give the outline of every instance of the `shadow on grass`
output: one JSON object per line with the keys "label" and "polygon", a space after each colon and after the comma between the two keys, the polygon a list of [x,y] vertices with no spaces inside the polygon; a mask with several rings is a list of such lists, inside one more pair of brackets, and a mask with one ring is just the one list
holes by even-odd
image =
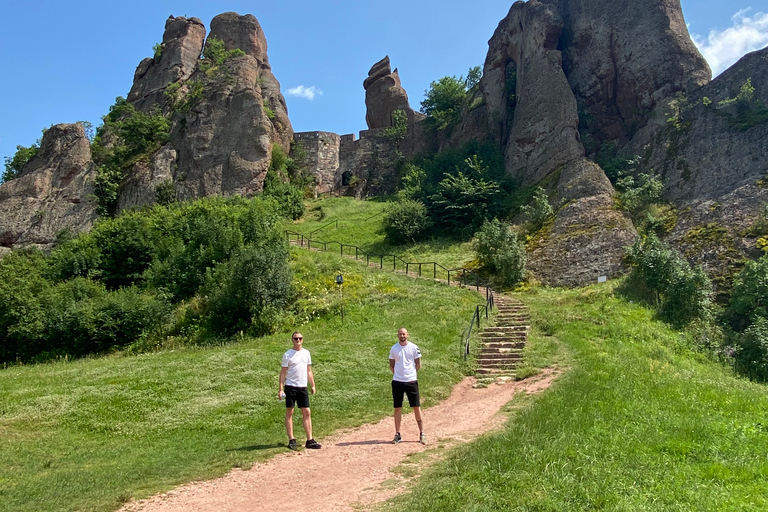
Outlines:
{"label": "shadow on grass", "polygon": [[287,447],[287,444],[270,444],[268,445],[257,445],[245,446],[237,448],[228,449],[227,451],[231,452],[238,451],[255,451],[264,450],[283,447]]}

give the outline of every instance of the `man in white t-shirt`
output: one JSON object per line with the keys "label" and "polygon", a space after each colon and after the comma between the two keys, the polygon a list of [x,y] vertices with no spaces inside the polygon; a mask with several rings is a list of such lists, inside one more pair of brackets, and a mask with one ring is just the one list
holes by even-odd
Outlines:
{"label": "man in white t-shirt", "polygon": [[289,440],[288,448],[292,450],[297,450],[298,446],[293,434],[293,415],[294,407],[298,406],[302,413],[303,426],[307,437],[305,448],[312,449],[320,449],[321,445],[314,440],[312,433],[311,413],[309,403],[308,384],[311,385],[311,393],[316,394],[316,389],[312,369],[312,364],[310,352],[302,347],[303,343],[303,335],[299,332],[294,332],[292,336],[293,348],[285,352],[282,358],[279,386],[278,398],[286,401],[285,427]]}
{"label": "man in white t-shirt", "polygon": [[420,442],[426,445],[426,437],[423,427],[420,409],[420,400],[417,374],[421,365],[421,354],[417,345],[409,342],[407,329],[401,327],[397,334],[399,341],[391,348],[389,356],[390,369],[393,373],[392,388],[393,403],[395,412],[394,417],[396,433],[392,443],[396,444],[402,441],[400,430],[402,413],[403,395],[407,396],[409,404],[413,410],[420,433]]}

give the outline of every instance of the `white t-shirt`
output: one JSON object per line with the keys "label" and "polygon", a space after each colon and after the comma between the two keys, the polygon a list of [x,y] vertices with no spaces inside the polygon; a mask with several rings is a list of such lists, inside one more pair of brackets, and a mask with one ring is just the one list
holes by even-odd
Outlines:
{"label": "white t-shirt", "polygon": [[411,382],[417,380],[417,371],[415,367],[415,360],[421,358],[421,354],[417,345],[413,343],[409,342],[403,347],[400,343],[396,343],[390,350],[389,359],[395,361],[393,380],[400,382]]}
{"label": "white t-shirt", "polygon": [[282,360],[281,366],[287,368],[285,385],[296,387],[307,387],[307,366],[312,364],[310,352],[306,349],[302,349],[298,351],[290,349],[284,353]]}

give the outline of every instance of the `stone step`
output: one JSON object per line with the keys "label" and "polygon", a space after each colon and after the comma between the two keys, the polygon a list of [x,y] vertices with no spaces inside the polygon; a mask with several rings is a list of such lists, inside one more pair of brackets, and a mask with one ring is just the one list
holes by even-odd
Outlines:
{"label": "stone step", "polygon": [[479,361],[478,369],[485,369],[508,370],[515,370],[518,366],[518,361]]}
{"label": "stone step", "polygon": [[481,339],[484,344],[493,343],[507,343],[525,345],[527,341],[527,337],[523,336],[501,336],[497,337],[485,337]]}
{"label": "stone step", "polygon": [[497,376],[505,376],[514,377],[515,376],[514,369],[508,369],[486,368],[478,368],[475,373],[478,375]]}
{"label": "stone step", "polygon": [[481,347],[481,353],[503,353],[508,352],[514,350],[523,350],[527,342],[523,341],[519,341],[517,342],[510,342],[488,343]]}
{"label": "stone step", "polygon": [[528,329],[523,326],[498,326],[501,327],[494,330],[487,330],[480,333],[481,337],[513,336],[527,336],[529,333]]}
{"label": "stone step", "polygon": [[488,342],[482,345],[482,349],[511,349],[516,348],[517,343],[513,342]]}
{"label": "stone step", "polygon": [[498,361],[502,362],[509,361],[517,362],[523,357],[522,353],[508,352],[510,353],[480,353],[477,360],[480,364],[483,361]]}
{"label": "stone step", "polygon": [[504,326],[499,325],[495,326],[489,326],[484,328],[482,332],[495,332],[518,331],[523,332],[527,330],[528,326]]}

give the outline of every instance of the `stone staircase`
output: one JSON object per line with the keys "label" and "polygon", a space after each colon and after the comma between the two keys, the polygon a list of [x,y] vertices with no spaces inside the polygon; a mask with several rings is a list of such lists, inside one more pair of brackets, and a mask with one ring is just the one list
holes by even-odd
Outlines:
{"label": "stone staircase", "polygon": [[515,376],[515,369],[522,363],[523,349],[526,345],[530,328],[530,317],[526,306],[520,301],[500,295],[495,295],[495,304],[498,309],[497,325],[484,328],[480,335],[483,344],[477,357],[478,367],[476,371],[479,383],[486,383],[498,380],[513,380]]}

